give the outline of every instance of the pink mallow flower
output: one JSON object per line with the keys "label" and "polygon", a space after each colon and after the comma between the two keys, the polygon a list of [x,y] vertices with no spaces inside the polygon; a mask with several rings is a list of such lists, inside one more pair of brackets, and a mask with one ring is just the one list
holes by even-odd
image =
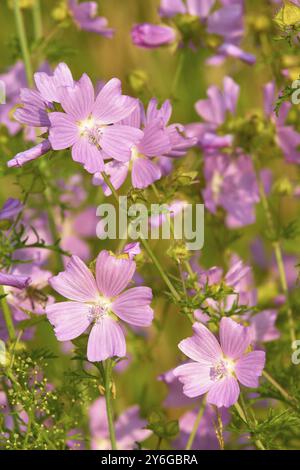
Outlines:
{"label": "pink mallow flower", "polygon": [[61,341],[69,341],[79,336],[92,325],[88,340],[87,357],[89,361],[103,361],[113,356],[124,357],[126,353],[126,345],[124,333],[118,322],[119,319],[134,326],[143,327],[150,326],[153,319],[153,311],[150,305],[152,298],[152,289],[143,286],[135,287],[123,292],[132,279],[136,268],[136,263],[125,254],[117,257],[104,250],[98,256],[95,269],[96,273],[96,279],[80,258],[73,255],[65,271],[50,279],[49,283],[58,293],[71,300],[67,302],[56,303],[47,307],[46,311],[49,321],[53,324],[57,338]]}
{"label": "pink mallow flower", "polygon": [[104,170],[103,159],[110,157],[122,162],[128,161],[131,156],[131,146],[143,136],[142,132],[138,129],[117,123],[132,113],[137,104],[137,100],[121,94],[121,82],[115,78],[111,79],[101,90],[95,99],[94,89],[91,80],[85,73],[80,80],[72,86],[65,86],[60,88],[60,102],[65,113],[59,112],[53,112],[49,114],[50,126],[49,140],[54,150],[61,150],[71,147],[73,160],[84,165],[85,169],[91,173],[95,173]]}
{"label": "pink mallow flower", "polygon": [[93,32],[100,35],[108,38],[112,37],[114,33],[113,29],[107,27],[108,23],[107,19],[104,17],[97,16],[98,6],[96,2],[92,1],[78,3],[78,0],[69,0],[68,2],[69,12],[78,28],[89,32]]}
{"label": "pink mallow flower", "polygon": [[168,26],[162,25],[158,25],[147,23],[143,23],[134,25],[131,31],[131,35],[133,44],[140,47],[147,48],[154,48],[174,43],[176,39],[176,31],[172,28]]}
{"label": "pink mallow flower", "polygon": [[262,374],[265,363],[265,351],[259,351],[247,352],[251,343],[252,337],[250,329],[239,324],[229,318],[223,317],[220,323],[220,343],[207,327],[199,323],[193,325],[194,336],[186,339],[179,343],[180,350],[193,361],[178,367],[174,370],[174,374],[183,384],[183,392],[190,397],[200,396],[207,393],[207,403],[222,407],[228,408],[237,402],[240,392],[239,381],[243,386],[254,388],[258,387],[258,379]]}
{"label": "pink mallow flower", "polygon": [[[139,407],[134,405],[123,412],[118,418],[115,423],[117,446],[119,450],[130,450],[137,448],[136,443],[141,442],[151,436],[151,430],[146,429],[147,421],[142,419],[140,416]],[[109,435],[106,407],[104,398],[100,397],[91,406],[89,411],[90,421],[91,443],[91,450],[111,450],[111,445]]]}

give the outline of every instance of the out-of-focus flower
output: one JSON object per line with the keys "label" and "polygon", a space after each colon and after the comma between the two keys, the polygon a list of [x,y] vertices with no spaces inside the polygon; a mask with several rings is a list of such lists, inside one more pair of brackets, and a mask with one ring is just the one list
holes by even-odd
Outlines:
{"label": "out-of-focus flower", "polygon": [[72,301],[57,303],[47,307],[46,311],[49,321],[54,325],[57,338],[61,341],[69,341],[79,336],[93,324],[88,341],[87,356],[89,361],[101,361],[114,356],[123,357],[126,353],[126,344],[123,331],[118,322],[118,318],[132,325],[142,327],[151,325],[153,317],[153,311],[150,306],[152,298],[152,290],[147,287],[136,287],[123,292],[133,277],[136,267],[135,262],[125,255],[117,257],[104,250],[98,256],[96,264],[96,280],[84,263],[78,257],[73,256],[65,271],[50,279],[51,286],[59,293]]}
{"label": "out-of-focus flower", "polygon": [[[140,418],[139,407],[137,406],[132,406],[124,411],[115,422],[115,426],[116,438],[118,450],[131,450],[136,448],[136,443],[142,442],[151,435],[151,431],[145,428],[147,424],[147,421]],[[105,399],[100,397],[91,406],[89,411],[90,421],[91,443],[91,450],[111,450],[105,401]]]}
{"label": "out-of-focus flower", "polygon": [[[240,59],[249,64],[255,63],[255,58],[253,55],[243,51],[240,46],[244,31],[244,24],[243,19],[244,9],[243,0],[223,0],[220,8],[214,8],[216,4],[216,0],[207,0],[203,1],[195,0],[188,0],[185,2],[181,0],[162,0],[159,13],[162,17],[173,21],[174,29],[170,33],[170,37],[174,36],[173,43],[175,39],[176,30],[178,30],[178,36],[182,35],[182,41],[186,43],[194,49],[202,46],[211,47],[215,52],[213,56],[206,61],[212,65],[219,65],[229,56]],[[163,26],[147,24],[147,32],[149,31],[150,39],[152,31]],[[136,38],[135,44],[143,47],[147,47],[140,38]],[[162,45],[158,39],[157,42],[153,41],[148,47],[158,47]],[[144,24],[133,27],[138,30],[139,26],[142,30]]]}
{"label": "out-of-focus flower", "polygon": [[16,274],[13,274],[5,273],[1,271],[0,274],[0,285],[8,286],[13,287],[19,289],[25,289],[29,285],[31,281],[30,277]]}
{"label": "out-of-focus flower", "polygon": [[231,159],[228,155],[220,154],[214,156],[210,155],[205,157],[205,161],[204,172],[207,185],[203,192],[206,209],[215,214],[219,205],[226,211],[226,223],[228,227],[233,228],[242,227],[251,224],[255,222],[255,206],[260,200],[258,187],[252,161],[248,156],[241,155],[235,159]]}
{"label": "out-of-focus flower", "polygon": [[299,149],[300,141],[300,134],[290,125],[285,125],[291,107],[291,103],[285,102],[282,104],[277,117],[274,111],[274,106],[276,98],[275,89],[275,83],[270,81],[264,88],[264,103],[265,113],[268,118],[272,120],[276,128],[276,141],[283,153],[287,162],[300,164],[300,153]]}
{"label": "out-of-focus flower", "polygon": [[1,209],[0,210],[0,220],[12,220],[21,212],[23,208],[23,204],[17,199],[12,198],[8,198]]}
{"label": "out-of-focus flower", "polygon": [[[191,450],[216,450],[220,449],[220,444],[217,438],[215,427],[218,418],[216,413],[212,406],[206,405],[192,445]],[[198,410],[196,409],[187,412],[180,417],[179,424],[180,433],[178,438],[174,441],[173,446],[175,449],[184,450],[194,427],[197,416]],[[230,419],[229,411],[224,408],[220,410],[220,416],[223,426],[227,425]],[[224,433],[223,438],[227,437],[228,433]]]}
{"label": "out-of-focus flower", "polygon": [[228,408],[237,402],[240,392],[238,381],[244,386],[254,388],[258,387],[258,379],[261,375],[265,364],[265,353],[261,351],[247,352],[252,340],[250,329],[239,324],[229,318],[223,317],[220,323],[220,344],[210,330],[198,322],[193,325],[194,336],[184,340],[179,343],[180,350],[193,361],[175,368],[174,373],[183,384],[183,392],[190,397],[200,396],[207,393],[207,403],[222,407]]}
{"label": "out-of-focus flower", "polygon": [[114,30],[108,27],[108,20],[104,17],[97,16],[98,6],[96,2],[92,1],[78,3],[78,0],[68,0],[69,11],[76,25],[81,29],[89,32],[93,32],[105,37],[110,38],[114,35]]}
{"label": "out-of-focus flower", "polygon": [[134,25],[131,31],[131,35],[133,43],[137,46],[145,48],[154,48],[166,45],[172,44],[176,39],[176,33],[174,29],[170,27],[163,25],[156,25],[148,23],[143,23]]}

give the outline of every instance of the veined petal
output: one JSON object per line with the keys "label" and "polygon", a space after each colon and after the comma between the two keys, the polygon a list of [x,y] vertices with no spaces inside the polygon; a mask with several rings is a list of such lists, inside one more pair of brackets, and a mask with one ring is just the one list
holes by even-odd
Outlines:
{"label": "veined petal", "polygon": [[83,120],[88,118],[91,113],[95,98],[93,85],[90,79],[87,74],[83,74],[79,81],[72,86],[64,87],[60,87],[58,91],[60,99],[61,104],[65,112],[71,116],[76,120]]}
{"label": "veined petal", "polygon": [[50,322],[54,327],[54,329],[57,339],[61,341],[69,341],[81,335],[89,326],[88,314],[90,307],[88,304],[77,302],[62,302],[46,306],[46,313]]}
{"label": "veined petal", "polygon": [[99,291],[105,296],[110,298],[114,297],[124,290],[132,279],[136,268],[136,263],[132,260],[123,258],[119,258],[111,254],[107,251],[103,249],[98,256],[96,264],[96,278]]}
{"label": "veined petal", "polygon": [[140,286],[138,287],[132,288],[120,294],[116,300],[112,303],[112,311],[122,320],[132,325],[143,327],[148,326],[152,323],[153,317],[153,311],[150,305],[152,298],[152,290],[147,287]]}
{"label": "veined petal", "polygon": [[132,184],[134,188],[142,189],[147,187],[154,182],[160,179],[162,175],[161,170],[157,163],[153,162],[146,157],[141,157],[134,160],[132,168]]}
{"label": "veined petal", "polygon": [[94,362],[103,361],[114,356],[123,357],[126,353],[126,344],[124,334],[119,324],[109,316],[104,316],[101,320],[94,324],[90,333],[88,342],[87,357],[89,361]]}
{"label": "veined petal", "polygon": [[94,145],[89,142],[88,138],[82,135],[72,147],[72,157],[74,161],[81,163],[88,172],[94,174],[103,171],[104,167],[103,157],[101,151]]}
{"label": "veined petal", "polygon": [[184,394],[191,398],[203,395],[205,393],[210,390],[214,383],[211,379],[210,372],[211,368],[209,364],[192,362],[190,363],[184,364],[174,369],[173,372],[174,374],[184,386],[183,389]]}
{"label": "veined petal", "polygon": [[239,358],[249,346],[251,342],[251,332],[250,328],[245,327],[229,318],[223,317],[220,323],[220,341],[222,349],[225,355],[233,359]]}
{"label": "veined petal", "polygon": [[179,348],[185,355],[193,360],[201,363],[205,362],[213,366],[222,356],[222,351],[220,346],[215,336],[211,333],[207,327],[200,323],[194,323],[193,328],[194,332],[194,336],[181,341],[179,344]]}
{"label": "veined petal", "polygon": [[99,294],[95,280],[91,272],[80,258],[76,256],[72,256],[70,261],[67,266],[66,270],[51,278],[49,282],[53,289],[55,290],[63,296],[69,299],[81,302],[92,302],[98,299]]}
{"label": "veined petal", "polygon": [[253,351],[242,357],[237,363],[235,369],[236,375],[239,381],[245,386],[254,388],[258,387],[258,379],[262,374],[263,369],[265,365],[265,351]]}
{"label": "veined petal", "polygon": [[217,406],[219,408],[224,407],[228,408],[237,402],[239,395],[240,391],[239,386],[237,380],[233,376],[229,376],[217,382],[212,386],[207,395],[207,403]]}
{"label": "veined petal", "polygon": [[121,94],[121,83],[119,79],[113,78],[102,88],[97,97],[92,112],[93,116],[103,124],[110,124],[118,122],[130,115],[138,104],[137,100]]}
{"label": "veined petal", "polygon": [[143,132],[139,129],[133,127],[121,125],[115,124],[117,125],[110,126],[103,128],[100,144],[106,154],[118,161],[125,162],[129,161],[131,154],[131,148],[141,140],[143,136]]}
{"label": "veined petal", "polygon": [[49,118],[51,125],[49,133],[49,140],[53,149],[55,150],[59,150],[67,148],[73,146],[79,137],[79,133],[78,128],[75,123],[73,118],[64,113],[57,112],[49,113]]}

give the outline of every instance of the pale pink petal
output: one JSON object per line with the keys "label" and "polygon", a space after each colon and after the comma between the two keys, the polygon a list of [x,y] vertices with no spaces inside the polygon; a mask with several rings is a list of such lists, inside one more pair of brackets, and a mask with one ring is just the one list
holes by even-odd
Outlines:
{"label": "pale pink petal", "polygon": [[91,272],[80,258],[76,256],[72,256],[70,261],[67,266],[66,270],[51,278],[49,282],[53,289],[55,290],[63,296],[69,299],[81,302],[90,302],[96,301],[99,296],[95,280]]}
{"label": "pale pink petal", "polygon": [[124,357],[126,353],[126,344],[124,334],[119,324],[109,316],[104,316],[97,322],[93,326],[89,336],[87,352],[87,357],[89,361],[94,362],[102,361],[115,356]]}
{"label": "pale pink petal", "polygon": [[123,258],[112,255],[107,251],[103,249],[97,257],[96,268],[96,278],[99,291],[105,296],[110,298],[114,297],[124,290],[132,279],[136,268],[136,263],[132,260]]}
{"label": "pale pink petal", "polygon": [[65,112],[71,116],[76,120],[83,120],[88,118],[91,113],[94,102],[94,90],[93,85],[87,74],[83,74],[79,81],[72,86],[66,87],[61,87],[58,89],[61,104]]}
{"label": "pale pink petal", "polygon": [[222,349],[225,355],[233,359],[236,359],[240,357],[250,345],[252,337],[250,328],[245,327],[229,318],[223,317],[220,324],[220,341]]}
{"label": "pale pink petal", "polygon": [[181,341],[179,344],[179,349],[188,357],[196,361],[201,363],[205,362],[214,365],[222,356],[222,351],[220,346],[215,336],[211,333],[207,327],[200,323],[194,323],[193,328],[195,334],[191,337]]}
{"label": "pale pink petal", "polygon": [[133,146],[137,144],[139,140],[143,137],[143,132],[139,129],[133,127],[121,125],[117,125],[109,126],[105,127],[102,132],[100,143],[101,146],[107,155],[117,160],[122,162],[126,162],[130,159],[131,155],[131,150]]}
{"label": "pale pink petal", "polygon": [[210,390],[214,383],[211,378],[211,366],[206,363],[194,363],[190,363],[184,364],[174,369],[173,373],[179,380],[183,385],[183,390],[184,394],[191,398],[203,395],[205,393]]}
{"label": "pale pink petal", "polygon": [[72,157],[74,161],[81,163],[84,167],[87,172],[94,174],[103,171],[104,167],[103,157],[101,151],[94,145],[89,142],[88,138],[83,136],[79,138],[72,148]]}
{"label": "pale pink petal", "polygon": [[240,359],[238,361],[235,368],[236,375],[239,381],[245,386],[254,388],[258,387],[258,379],[262,374],[263,369],[265,365],[265,351],[254,351],[249,353]]}
{"label": "pale pink petal", "polygon": [[224,407],[228,408],[237,402],[239,395],[240,391],[239,386],[237,380],[233,376],[229,376],[217,382],[212,386],[207,395],[207,403],[217,406],[219,408]]}
{"label": "pale pink petal", "polygon": [[121,95],[121,83],[119,79],[114,78],[107,82],[98,95],[95,102],[92,113],[95,118],[99,120],[103,124],[110,124],[118,122],[130,115],[138,104],[138,101],[125,95]]}
{"label": "pale pink petal", "polygon": [[53,325],[56,336],[59,341],[69,341],[81,335],[89,326],[88,313],[89,315],[90,305],[78,302],[62,302],[46,306],[46,314],[51,324]]}
{"label": "pale pink petal", "polygon": [[132,288],[123,293],[113,302],[112,307],[112,311],[122,320],[132,325],[143,327],[151,325],[153,318],[153,311],[150,306],[152,299],[152,290],[147,287],[139,286],[141,287]]}
{"label": "pale pink petal", "polygon": [[72,86],[74,82],[73,79],[72,74],[68,66],[64,63],[60,63],[56,68],[54,72],[53,77],[47,74],[42,72],[38,72],[34,74],[34,78],[36,86],[39,91],[45,100],[52,102],[59,102],[58,92],[58,88],[62,86]]}
{"label": "pale pink petal", "polygon": [[141,157],[134,160],[132,168],[132,184],[134,188],[142,189],[147,187],[151,184],[160,179],[162,175],[161,170],[156,162],[152,162],[150,159]]}
{"label": "pale pink petal", "polygon": [[72,117],[64,113],[57,112],[53,112],[49,114],[49,118],[51,125],[49,133],[49,140],[53,149],[58,150],[65,149],[74,145],[79,137],[78,127],[76,125]]}

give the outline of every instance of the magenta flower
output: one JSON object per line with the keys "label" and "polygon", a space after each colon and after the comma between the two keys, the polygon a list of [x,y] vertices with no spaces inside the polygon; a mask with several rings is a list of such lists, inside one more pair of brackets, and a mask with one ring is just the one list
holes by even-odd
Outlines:
{"label": "magenta flower", "polygon": [[79,81],[71,87],[60,87],[60,102],[65,113],[55,112],[48,114],[51,124],[49,138],[53,150],[60,150],[71,147],[73,160],[82,164],[86,170],[92,173],[102,171],[104,167],[103,158],[112,157],[117,160],[124,162],[129,160],[131,155],[131,146],[142,137],[141,130],[117,123],[132,113],[137,104],[137,100],[121,94],[121,82],[117,79],[112,79],[103,87],[95,99],[93,84],[85,73]]}
{"label": "magenta flower", "polygon": [[107,27],[108,22],[106,18],[97,16],[98,6],[96,2],[92,1],[78,3],[78,0],[68,0],[69,11],[76,25],[81,29],[89,32],[93,32],[108,38],[112,37],[114,33],[113,29]]}
{"label": "magenta flower", "polygon": [[150,306],[152,298],[152,290],[147,287],[136,287],[123,292],[132,279],[136,268],[136,263],[123,255],[116,257],[105,250],[98,255],[96,266],[96,279],[80,258],[73,256],[65,271],[50,279],[50,284],[56,291],[71,301],[58,303],[47,307],[46,311],[49,321],[54,325],[57,338],[61,341],[69,341],[79,336],[92,325],[88,341],[87,356],[89,361],[103,361],[108,358],[116,356],[123,357],[126,353],[126,345],[123,331],[118,322],[119,319],[131,325],[142,327],[151,325],[153,317],[153,311]]}
{"label": "magenta flower", "polygon": [[148,23],[143,23],[134,25],[131,31],[132,42],[137,46],[145,48],[154,48],[174,43],[176,39],[176,33],[174,29],[170,27],[163,25],[156,25]]}
{"label": "magenta flower", "polygon": [[220,344],[210,330],[200,323],[193,324],[194,337],[185,339],[179,343],[180,350],[193,361],[178,367],[173,372],[184,385],[183,390],[186,395],[190,397],[200,396],[207,393],[207,403],[222,407],[228,408],[237,402],[240,393],[239,382],[246,387],[254,388],[258,387],[258,379],[262,374],[265,363],[265,353],[261,351],[247,352],[251,342],[251,333],[250,329],[239,324],[229,318],[223,317],[220,323]]}
{"label": "magenta flower", "polygon": [[[146,429],[147,421],[140,418],[139,406],[134,405],[123,412],[118,418],[115,423],[116,438],[118,450],[131,450],[136,448],[136,444],[145,440],[152,435],[150,430]],[[91,450],[111,450],[111,446],[108,427],[105,399],[103,398],[98,398],[91,406],[89,411],[90,421],[91,443]]]}

